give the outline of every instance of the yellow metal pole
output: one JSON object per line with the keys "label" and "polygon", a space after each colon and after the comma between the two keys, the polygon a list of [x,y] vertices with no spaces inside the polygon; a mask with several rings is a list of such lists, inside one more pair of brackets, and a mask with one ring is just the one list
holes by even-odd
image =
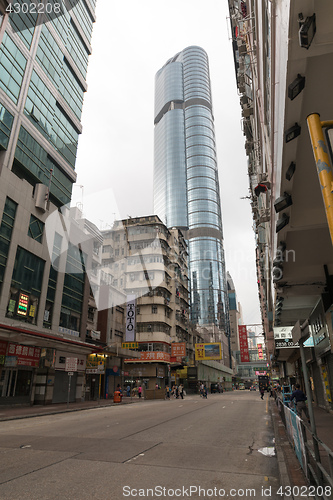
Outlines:
{"label": "yellow metal pole", "polygon": [[324,137],[322,125],[326,125],[332,122],[321,122],[320,117],[318,113],[313,113],[307,117],[307,122],[309,131],[319,179],[321,186],[322,192],[327,218],[332,243],[333,245],[333,175],[328,154],[327,147]]}

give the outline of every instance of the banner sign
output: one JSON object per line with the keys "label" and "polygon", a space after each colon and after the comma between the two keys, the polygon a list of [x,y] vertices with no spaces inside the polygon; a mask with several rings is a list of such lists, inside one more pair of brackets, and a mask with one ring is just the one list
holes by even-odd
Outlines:
{"label": "banner sign", "polygon": [[246,325],[238,325],[239,336],[240,350],[241,358],[241,362],[248,362],[250,361],[249,356],[248,344],[247,331]]}
{"label": "banner sign", "polygon": [[221,343],[203,343],[201,344],[195,344],[195,360],[199,361],[202,360],[219,360],[222,358],[222,354]]}
{"label": "banner sign", "polygon": [[144,352],[140,352],[140,359],[126,359],[123,361],[128,362],[137,362],[148,361],[153,362],[155,361],[170,362],[170,354],[165,352],[157,351],[142,351]]}
{"label": "banner sign", "polygon": [[135,311],[136,303],[136,296],[134,295],[128,295],[127,298],[126,321],[125,341],[128,342],[134,342],[135,340],[135,321],[136,309]]}
{"label": "banner sign", "polygon": [[262,360],[264,358],[263,353],[263,351],[262,344],[259,344],[257,345],[258,353],[259,360]]}
{"label": "banner sign", "polygon": [[185,342],[182,342],[178,343],[172,343],[171,346],[171,356],[174,357],[180,356],[181,357],[186,356],[186,344]]}

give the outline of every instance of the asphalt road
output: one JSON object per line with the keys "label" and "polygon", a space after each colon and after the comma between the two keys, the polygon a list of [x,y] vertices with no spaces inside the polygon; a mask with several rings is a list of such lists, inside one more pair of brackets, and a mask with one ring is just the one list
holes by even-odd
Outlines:
{"label": "asphalt road", "polygon": [[228,393],[209,395],[207,400],[189,395],[184,400],[158,401],[143,401],[139,403],[88,410],[84,411],[2,422],[0,432],[0,499],[23,500],[74,500],[144,498],[280,498],[273,494],[279,485],[276,456],[269,456],[274,450],[274,435],[267,402],[260,399],[258,392],[237,391]]}

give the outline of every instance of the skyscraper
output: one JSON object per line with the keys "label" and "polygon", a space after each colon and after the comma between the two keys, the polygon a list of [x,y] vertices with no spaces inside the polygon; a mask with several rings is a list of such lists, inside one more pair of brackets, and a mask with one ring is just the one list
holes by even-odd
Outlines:
{"label": "skyscraper", "polygon": [[170,59],[157,73],[155,79],[155,120],[154,195],[154,211],[168,227],[178,227],[187,231],[186,236],[188,241],[192,320],[202,325],[216,325],[229,333],[228,304],[224,256],[222,224],[213,114],[208,59],[206,52],[200,47],[192,46],[183,50]]}
{"label": "skyscraper", "polygon": [[[51,1],[36,4],[28,2],[16,2],[14,14],[6,11],[7,2],[0,1],[0,380],[0,402],[31,402],[45,403],[66,401],[67,395],[64,389],[68,376],[65,370],[68,358],[77,360],[71,387],[70,401],[74,400],[81,393],[84,379],[86,356],[92,351],[92,346],[86,343],[87,317],[90,288],[84,272],[84,257],[82,249],[68,241],[68,232],[62,219],[61,232],[55,227],[50,239],[47,230],[52,213],[59,216],[58,210],[70,201],[73,183],[76,179],[75,166],[78,137],[82,130],[80,121],[84,94],[87,89],[86,77],[92,30],[95,19],[95,0],[71,0],[65,3]],[[53,265],[63,262],[63,272]]]}

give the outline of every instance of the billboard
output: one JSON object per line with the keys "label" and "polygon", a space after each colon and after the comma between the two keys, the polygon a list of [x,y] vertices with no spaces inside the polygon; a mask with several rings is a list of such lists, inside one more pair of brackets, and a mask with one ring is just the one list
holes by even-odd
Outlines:
{"label": "billboard", "polygon": [[202,343],[200,344],[195,344],[195,360],[199,361],[202,360],[220,360],[222,357],[222,352],[221,343]]}

